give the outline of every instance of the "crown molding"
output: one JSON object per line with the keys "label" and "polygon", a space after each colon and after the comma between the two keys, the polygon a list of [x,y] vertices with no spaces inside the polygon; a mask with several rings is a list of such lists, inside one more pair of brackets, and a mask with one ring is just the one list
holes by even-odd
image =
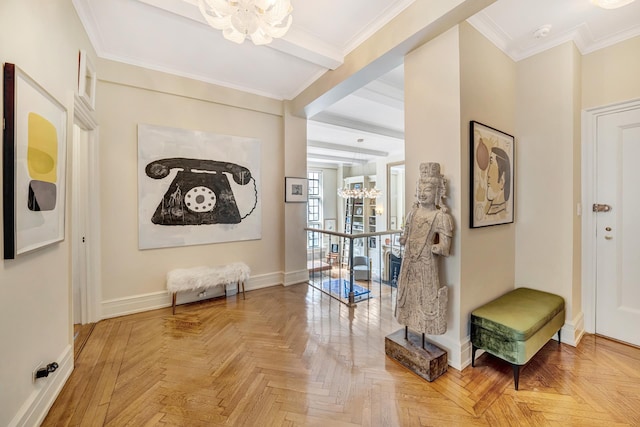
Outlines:
{"label": "crown molding", "polygon": [[495,22],[489,16],[486,12],[482,11],[466,20],[471,25],[498,48],[512,59],[517,62],[570,41],[574,42],[581,54],[588,54],[640,35],[640,23],[636,26],[597,40],[593,36],[589,26],[585,23],[554,35],[535,45],[527,48],[519,48],[512,38]]}

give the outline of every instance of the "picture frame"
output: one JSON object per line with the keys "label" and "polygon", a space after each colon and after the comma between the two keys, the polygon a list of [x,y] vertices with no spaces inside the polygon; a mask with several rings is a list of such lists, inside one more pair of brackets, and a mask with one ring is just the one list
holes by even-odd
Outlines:
{"label": "picture frame", "polygon": [[362,206],[358,206],[355,211],[355,215],[361,216],[363,212],[363,210]]}
{"label": "picture frame", "polygon": [[5,126],[3,134],[3,207],[4,259],[12,259],[21,254],[64,240],[65,232],[65,195],[67,110],[61,103],[15,64],[5,63],[3,72],[4,86],[4,114]]}
{"label": "picture frame", "polygon": [[307,178],[293,177],[285,177],[285,202],[290,203],[306,203],[308,194],[308,182]]}
{"label": "picture frame", "polygon": [[79,50],[78,83],[78,95],[84,104],[93,111],[95,108],[95,92],[97,77],[95,66],[84,50]]}
{"label": "picture frame", "polygon": [[376,245],[376,240],[377,240],[376,236],[370,236],[368,239],[368,244],[369,248],[374,249],[375,249],[377,244]]}
{"label": "picture frame", "polygon": [[332,219],[325,219],[324,222],[324,230],[332,231],[336,231],[336,219],[330,218]]}
{"label": "picture frame", "polygon": [[474,228],[513,223],[514,219],[515,177],[515,138],[511,135],[476,121],[470,121],[470,128],[470,181],[470,227]]}
{"label": "picture frame", "polygon": [[[262,169],[261,160],[262,142],[255,138],[221,134],[194,129],[187,129],[137,123],[138,246],[140,250],[253,240],[262,239]],[[173,205],[176,209],[166,210],[168,205]]]}

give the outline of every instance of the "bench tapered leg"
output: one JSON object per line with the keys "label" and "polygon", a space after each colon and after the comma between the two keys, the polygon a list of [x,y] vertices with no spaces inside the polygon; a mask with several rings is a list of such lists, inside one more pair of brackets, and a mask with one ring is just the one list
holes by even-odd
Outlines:
{"label": "bench tapered leg", "polygon": [[519,381],[520,365],[512,364],[513,369],[514,379],[515,390],[518,390],[519,385]]}
{"label": "bench tapered leg", "polygon": [[472,367],[475,367],[475,357],[477,349],[478,348],[473,345],[472,346]]}

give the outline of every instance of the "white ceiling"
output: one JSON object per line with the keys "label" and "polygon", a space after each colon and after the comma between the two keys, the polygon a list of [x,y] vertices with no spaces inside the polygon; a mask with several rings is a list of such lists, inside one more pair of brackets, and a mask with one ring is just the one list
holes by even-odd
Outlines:
{"label": "white ceiling", "polygon": [[[219,31],[209,27],[200,14],[196,0],[72,0],[98,56],[278,99],[292,99],[329,69],[338,67],[348,53],[412,3],[425,0],[293,0],[293,26],[287,35],[267,46],[255,46],[248,40],[242,46],[225,40]],[[617,10],[600,10],[588,0],[499,0],[469,20],[472,25],[512,58],[517,61],[570,40],[585,54],[640,34],[640,0]],[[380,79],[360,89],[310,119],[308,130],[310,161],[333,163],[341,157],[347,162],[370,160],[386,153],[400,155],[404,150],[403,69],[399,67]],[[534,33],[544,25],[551,25],[547,36],[537,38]]]}

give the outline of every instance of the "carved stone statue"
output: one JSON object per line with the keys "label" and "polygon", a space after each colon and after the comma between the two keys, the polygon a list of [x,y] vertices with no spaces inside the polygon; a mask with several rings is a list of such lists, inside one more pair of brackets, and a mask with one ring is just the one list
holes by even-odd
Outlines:
{"label": "carved stone statue", "polygon": [[399,243],[405,247],[399,278],[395,315],[398,322],[405,326],[405,339],[407,332],[407,328],[423,334],[423,348],[424,346],[424,334],[438,335],[446,333],[446,314],[448,295],[448,287],[440,285],[439,270],[439,257],[448,256],[453,232],[453,220],[442,200],[446,197],[446,180],[440,173],[440,163],[421,163],[420,168],[420,176],[416,191],[417,202],[406,217],[405,226]]}

